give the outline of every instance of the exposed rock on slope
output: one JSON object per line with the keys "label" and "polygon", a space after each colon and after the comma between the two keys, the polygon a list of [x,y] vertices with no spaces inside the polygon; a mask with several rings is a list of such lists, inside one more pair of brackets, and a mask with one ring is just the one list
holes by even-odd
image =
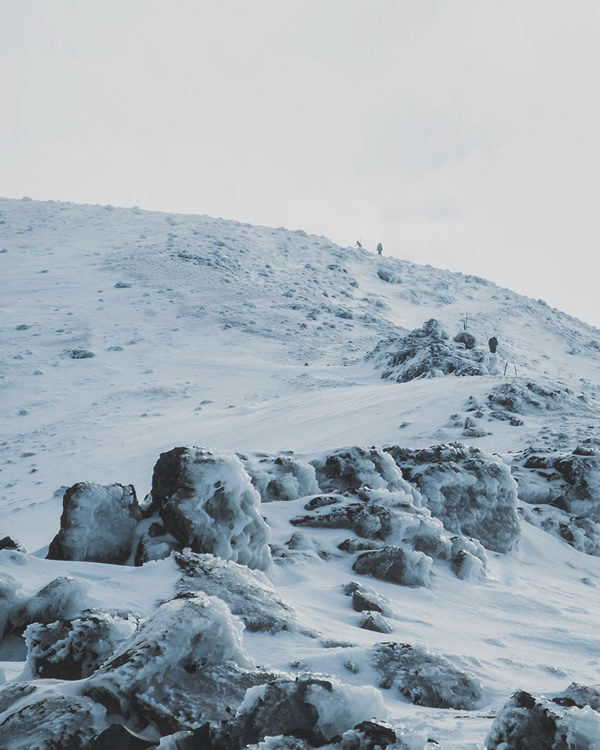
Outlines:
{"label": "exposed rock on slope", "polygon": [[367,354],[366,359],[374,361],[376,368],[382,370],[381,378],[403,383],[419,378],[438,377],[446,375],[467,376],[497,374],[497,366],[495,357],[483,349],[475,348],[475,338],[458,334],[452,341],[438,320],[431,319],[420,328],[414,330],[404,336],[391,338],[381,342],[372,351]]}
{"label": "exposed rock on slope", "polygon": [[500,459],[477,448],[451,443],[420,450],[411,450],[393,446],[386,449],[398,464],[407,480],[416,485],[422,494],[424,503],[434,516],[440,519],[449,530],[476,538],[487,548],[499,552],[507,552],[520,537],[519,522],[516,511],[517,497],[517,486],[508,468]]}

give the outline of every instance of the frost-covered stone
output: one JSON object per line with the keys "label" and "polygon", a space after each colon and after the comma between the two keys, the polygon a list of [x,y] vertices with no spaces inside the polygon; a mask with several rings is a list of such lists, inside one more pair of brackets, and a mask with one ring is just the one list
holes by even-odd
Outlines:
{"label": "frost-covered stone", "polygon": [[569,453],[547,449],[537,450],[531,447],[514,456],[512,471],[518,485],[519,499],[534,507],[522,509],[526,520],[565,541],[579,551],[600,557],[600,444],[594,440],[586,440]]}
{"label": "frost-covered stone", "polygon": [[351,596],[353,609],[358,612],[363,612],[367,611],[380,613],[386,616],[391,616],[392,612],[391,606],[389,600],[382,596],[370,586],[366,586],[360,583],[353,581],[343,587],[344,592],[347,596]]}
{"label": "frost-covered stone", "polygon": [[451,341],[438,320],[431,319],[420,328],[414,330],[404,336],[391,338],[380,342],[365,358],[374,360],[376,368],[382,370],[382,379],[388,379],[403,383],[419,378],[441,377],[445,375],[466,376],[496,374],[496,359],[487,351],[464,345],[464,341]]}
{"label": "frost-covered stone", "polygon": [[118,713],[134,723],[133,729],[139,729],[148,721],[154,722],[163,735],[184,729],[194,729],[209,721],[225,719],[241,703],[248,688],[271,679],[272,674],[255,669],[242,644],[242,624],[232,616],[226,604],[215,597],[199,593],[169,601],[158,608],[151,618],[142,624],[131,638],[123,642],[113,657],[102,665],[84,684],[83,693],[106,707],[110,713]]}
{"label": "frost-covered stone", "polygon": [[456,668],[448,659],[425,648],[397,643],[381,643],[373,648],[373,665],[381,676],[380,687],[387,689],[395,687],[414,704],[438,708],[473,709],[482,696],[481,685],[476,678]]}
{"label": "frost-covered stone", "polygon": [[413,486],[405,481],[400,470],[394,461],[390,459],[384,450],[375,446],[368,448],[357,446],[352,446],[329,453],[311,462],[315,470],[318,483],[321,489],[327,492],[337,491],[338,492],[353,491],[363,487],[392,490],[405,493],[407,501],[419,504],[419,497]]}
{"label": "frost-covered stone", "polygon": [[454,532],[476,538],[488,549],[499,552],[507,552],[520,537],[519,521],[516,510],[517,500],[517,485],[508,468],[500,458],[473,447],[468,447],[458,443],[448,443],[421,450],[412,450],[394,446],[386,448],[399,466],[407,480],[415,484],[423,496],[423,502],[435,517],[440,519],[446,528]]}
{"label": "frost-covered stone", "polygon": [[236,718],[238,747],[261,741],[267,735],[291,735],[307,739],[311,745],[319,746],[351,729],[356,723],[386,714],[380,692],[371,687],[356,687],[345,685],[334,678],[308,673],[293,679],[283,676],[267,684],[249,690]]}
{"label": "frost-covered stone", "polygon": [[359,628],[380,633],[388,634],[392,632],[393,628],[381,614],[377,612],[368,612],[363,618],[360,623]]}
{"label": "frost-covered stone", "polygon": [[26,549],[16,540],[9,536],[0,539],[0,550],[11,550],[26,553]]}
{"label": "frost-covered stone", "polygon": [[74,618],[91,605],[88,597],[89,583],[71,576],[60,576],[46,585],[32,597],[21,603],[14,615],[15,625],[24,626],[33,623],[50,623],[58,620]]}
{"label": "frost-covered stone", "polygon": [[291,455],[285,454],[278,455],[270,454],[251,454],[245,455],[238,455],[251,479],[253,485],[258,491],[263,502],[294,500],[298,498],[318,494],[320,490],[313,466]]}
{"label": "frost-covered stone", "polygon": [[47,559],[70,560],[124,564],[131,555],[134,534],[141,514],[133,485],[114,484],[105,486],[88,482],[80,482],[67,489],[63,497],[63,508],[60,531],[50,543]]}
{"label": "frost-covered stone", "polygon": [[24,634],[27,647],[27,661],[32,674],[37,677],[70,680],[77,680],[88,677],[105,661],[110,658],[120,643],[134,633],[137,626],[137,619],[122,613],[108,613],[87,611],[77,618],[69,620],[63,620],[47,624],[35,623],[28,626]]}
{"label": "frost-covered stone", "polygon": [[[26,702],[20,701],[13,704],[14,710],[8,709],[0,722],[0,747],[12,750],[61,750],[65,748],[72,750],[88,750],[92,741],[107,725],[104,708],[86,697],[60,695],[57,691],[44,691],[34,690]],[[3,685],[0,689],[0,706],[3,702],[2,693],[7,687]]]}
{"label": "frost-covered stone", "polygon": [[422,553],[393,546],[387,546],[382,549],[361,554],[354,563],[353,568],[356,572],[395,583],[415,587],[428,585],[430,581],[430,574],[432,559]]}
{"label": "frost-covered stone", "polygon": [[209,555],[187,552],[175,554],[173,559],[182,572],[182,576],[177,585],[181,594],[200,591],[220,598],[225,602],[233,614],[239,616],[249,631],[268,631],[274,633],[283,630],[293,630],[297,628],[297,621],[295,611],[282,600],[274,590],[271,583],[261,571],[253,571],[244,566]]}
{"label": "frost-covered stone", "polygon": [[595,708],[588,702],[584,686],[571,686],[565,692],[551,697],[534,696],[524,691],[516,692],[498,713],[486,738],[486,747],[490,750],[505,750],[509,748],[560,750],[581,749],[589,750],[596,747],[600,731],[600,715],[597,700],[598,692],[594,689],[590,697],[594,704]]}
{"label": "frost-covered stone", "polygon": [[260,498],[240,460],[233,454],[215,454],[205,449],[192,447],[174,449],[161,455],[154,469],[150,511],[157,511],[167,532],[173,535],[183,547],[190,547],[194,552],[208,553],[264,571],[271,567],[271,558],[269,548],[270,530],[260,515]]}
{"label": "frost-covered stone", "polygon": [[19,599],[17,593],[20,584],[9,574],[0,572],[0,642],[8,630],[9,630],[14,611],[18,606]]}
{"label": "frost-covered stone", "polygon": [[134,732],[123,725],[119,724],[113,724],[98,735],[89,747],[89,750],[145,750],[159,746],[159,741],[155,739]]}

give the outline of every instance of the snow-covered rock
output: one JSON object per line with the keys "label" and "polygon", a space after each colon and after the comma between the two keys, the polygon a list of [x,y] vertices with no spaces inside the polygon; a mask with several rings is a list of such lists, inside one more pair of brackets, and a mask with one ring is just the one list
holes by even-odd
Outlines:
{"label": "snow-covered rock", "polygon": [[404,336],[390,338],[380,342],[365,358],[374,361],[375,367],[382,370],[381,378],[403,383],[419,378],[440,377],[446,375],[465,376],[497,374],[497,365],[494,355],[482,349],[474,348],[474,341],[457,338],[451,340],[439,321],[431,318],[420,328],[414,330]]}
{"label": "snow-covered rock", "polygon": [[88,677],[105,661],[110,658],[120,643],[132,635],[138,624],[136,619],[125,613],[110,613],[86,611],[80,617],[69,620],[62,620],[46,624],[34,623],[28,626],[24,634],[27,647],[27,658],[30,671],[35,677],[68,680],[77,680]]}
{"label": "snow-covered rock", "polygon": [[420,450],[414,450],[393,446],[386,448],[401,469],[404,477],[417,486],[423,497],[423,502],[435,517],[440,519],[446,528],[457,533],[476,538],[488,549],[499,552],[507,552],[520,537],[520,527],[516,509],[517,503],[517,486],[507,465],[498,457],[473,447],[468,447],[459,443],[448,443]]}
{"label": "snow-covered rock", "polygon": [[351,446],[327,453],[311,462],[316,471],[317,482],[322,491],[329,492],[334,491],[338,492],[353,491],[363,487],[392,490],[405,493],[408,501],[419,505],[419,497],[413,486],[405,481],[399,468],[381,448],[374,446],[367,448],[359,446]]}
{"label": "snow-covered rock", "polygon": [[131,555],[134,535],[138,522],[141,518],[141,510],[138,504],[134,487],[130,485],[115,484],[104,486],[88,482],[80,482],[67,489],[63,497],[63,511],[61,517],[61,528],[50,544],[47,558],[58,560],[74,560],[120,564],[125,563]]}
{"label": "snow-covered rock", "polygon": [[15,691],[13,682],[0,687],[0,747],[12,750],[58,750],[64,748],[71,750],[88,750],[93,740],[107,726],[105,708],[86,697],[60,694],[57,690],[40,690],[30,683],[20,683],[23,689]]}
{"label": "snow-covered rock", "polygon": [[498,713],[486,739],[486,747],[490,750],[507,750],[511,748],[544,748],[548,750],[595,750],[600,736],[600,693],[597,688],[585,688],[584,686],[572,685],[562,693],[546,696],[536,696],[524,691],[516,692]]}
{"label": "snow-covered rock", "polygon": [[362,553],[353,564],[353,570],[361,574],[370,575],[376,578],[407,586],[426,586],[430,582],[432,559],[421,552],[409,550],[394,546],[387,546],[379,550]]}
{"label": "snow-covered rock", "polygon": [[216,454],[206,449],[191,447],[174,449],[161,455],[154,468],[150,510],[158,513],[167,532],[177,539],[181,545],[199,553],[208,553],[267,572],[272,565],[269,547],[270,531],[259,512],[260,497],[238,456],[227,453]]}
{"label": "snow-covered rock", "polygon": [[251,570],[247,567],[230,561],[226,561],[208,554],[197,554],[190,551],[175,553],[173,558],[182,574],[176,587],[182,596],[194,592],[199,592],[218,597],[226,603],[232,613],[240,618],[249,631],[266,631],[274,633],[284,630],[295,630],[297,626],[296,614],[290,606],[286,604],[276,592],[268,579],[261,571]]}
{"label": "snow-covered rock", "polygon": [[380,693],[374,688],[349,686],[332,677],[308,673],[293,679],[283,676],[264,685],[249,690],[238,712],[235,723],[238,742],[235,748],[258,742],[268,735],[293,735],[306,738],[312,745],[319,746],[351,729],[360,722],[375,717],[385,718],[386,713]]}
{"label": "snow-covered rock", "polygon": [[215,597],[196,592],[164,603],[129,639],[122,643],[113,657],[102,665],[83,685],[84,694],[131,721],[134,729],[143,727],[147,721],[154,722],[163,734],[198,727],[208,721],[223,720],[241,703],[248,688],[271,679],[273,674],[256,669],[242,644],[242,623],[232,616],[226,604]]}
{"label": "snow-covered rock", "polygon": [[481,685],[475,677],[457,668],[445,657],[422,647],[396,643],[381,643],[373,648],[372,657],[373,663],[380,676],[380,687],[387,689],[395,687],[414,704],[439,708],[474,709],[482,696]]}
{"label": "snow-covered rock", "polygon": [[320,489],[316,479],[315,469],[310,463],[301,460],[290,454],[265,454],[255,453],[238,455],[251,479],[253,485],[260,495],[262,502],[267,502],[283,500],[291,500],[320,493]]}

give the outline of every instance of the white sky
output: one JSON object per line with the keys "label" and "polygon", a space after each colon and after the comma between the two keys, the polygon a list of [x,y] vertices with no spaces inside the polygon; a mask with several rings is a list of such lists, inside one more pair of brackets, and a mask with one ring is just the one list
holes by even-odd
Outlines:
{"label": "white sky", "polygon": [[598,291],[600,228],[598,221],[600,165],[600,2],[593,0],[193,0],[0,0],[0,194],[205,214],[323,234],[345,246],[359,240],[371,250],[382,240],[384,253],[486,277],[600,326]]}

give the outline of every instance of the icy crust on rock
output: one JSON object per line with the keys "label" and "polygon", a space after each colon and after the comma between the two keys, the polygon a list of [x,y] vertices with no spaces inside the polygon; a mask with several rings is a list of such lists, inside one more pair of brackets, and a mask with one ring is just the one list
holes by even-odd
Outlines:
{"label": "icy crust on rock", "polygon": [[283,676],[268,684],[250,689],[238,710],[235,723],[241,747],[261,740],[268,734],[303,734],[313,744],[319,745],[342,734],[360,722],[374,717],[385,718],[386,712],[380,692],[372,686],[359,687],[349,686],[330,676],[307,673],[293,679]]}
{"label": "icy crust on rock", "polygon": [[77,560],[93,562],[125,563],[131,554],[134,533],[141,516],[141,511],[132,485],[115,484],[104,486],[88,482],[80,482],[67,489],[63,498],[63,512],[61,518],[61,530],[51,542],[48,553],[48,559],[67,560]]}
{"label": "icy crust on rock", "polygon": [[131,615],[123,613],[110,613],[86,611],[80,617],[69,620],[62,620],[48,624],[34,623],[28,626],[24,633],[27,650],[27,664],[32,675],[41,678],[51,678],[67,680],[77,680],[89,677],[105,661],[112,656],[119,644],[134,633],[139,621]]}
{"label": "icy crust on rock", "polygon": [[458,443],[448,443],[421,450],[413,450],[392,446],[385,449],[395,460],[407,480],[416,485],[423,497],[423,502],[435,517],[440,519],[448,530],[478,539],[488,549],[499,552],[506,552],[518,541],[520,534],[519,520],[517,514],[517,485],[509,469],[500,458],[473,447],[468,447]]}
{"label": "icy crust on rock", "polygon": [[316,494],[320,492],[315,473],[315,469],[311,464],[296,457],[291,454],[276,454],[255,453],[238,455],[251,479],[253,485],[260,495],[262,502],[268,502],[281,500],[286,501]]}
{"label": "icy crust on rock", "polygon": [[58,691],[51,689],[40,690],[30,683],[18,683],[23,689],[15,691],[13,682],[0,688],[0,747],[12,750],[75,750],[87,750],[97,735],[107,727],[106,712],[104,708],[86,697],[61,695]]}
{"label": "icy crust on rock", "polygon": [[360,446],[351,446],[332,451],[314,459],[311,463],[315,469],[320,491],[327,492],[333,491],[340,492],[350,491],[365,487],[372,489],[384,489],[404,494],[406,502],[420,506],[420,496],[413,486],[405,480],[398,466],[382,448],[375,446],[367,448]]}
{"label": "icy crust on rock", "polygon": [[141,724],[152,720],[165,735],[181,729],[196,728],[207,721],[220,720],[241,703],[247,688],[272,678],[272,674],[255,669],[252,661],[242,646],[243,624],[232,616],[226,604],[218,598],[198,593],[185,595],[165,603],[118,649],[113,658],[106,662],[88,679],[83,688],[85,694],[106,706],[109,710]]}
{"label": "icy crust on rock", "polygon": [[563,692],[549,696],[534,696],[524,691],[517,691],[499,711],[486,738],[486,747],[490,750],[509,750],[513,748],[559,750],[596,750],[600,745],[600,689],[596,687],[589,687],[573,684]]}
{"label": "icy crust on rock", "polygon": [[523,517],[529,522],[562,539],[579,551],[600,556],[600,443],[593,439],[584,440],[569,453],[548,449],[528,448],[512,457],[512,472],[518,484],[519,498],[529,505],[522,508]]}
{"label": "icy crust on rock", "polygon": [[178,448],[161,455],[154,470],[150,507],[157,509],[167,531],[174,536],[183,547],[190,547],[194,552],[208,553],[267,572],[272,565],[269,548],[270,530],[259,513],[260,495],[252,485],[250,478],[239,458],[233,454],[212,452],[202,448]]}
{"label": "icy crust on rock", "polygon": [[373,360],[376,368],[382,370],[381,378],[403,383],[416,379],[438,377],[447,375],[464,376],[479,376],[497,374],[497,365],[495,356],[484,349],[476,348],[474,337],[466,338],[459,333],[452,341],[439,321],[431,318],[422,326],[403,336],[390,338],[380,342],[373,350],[366,355],[366,360]]}
{"label": "icy crust on rock", "polygon": [[206,554],[197,554],[190,551],[175,553],[173,559],[182,573],[177,585],[179,592],[186,595],[192,592],[201,592],[218,597],[226,603],[232,613],[240,618],[249,631],[267,631],[273,633],[283,630],[295,630],[298,626],[295,612],[281,598],[274,590],[269,580],[261,571],[251,570],[244,566]]}
{"label": "icy crust on rock", "polygon": [[475,677],[457,668],[445,657],[422,647],[391,642],[379,644],[373,648],[372,657],[373,664],[380,675],[380,687],[387,689],[395,687],[414,704],[440,708],[449,708],[470,710],[476,707],[482,696],[481,684]]}

